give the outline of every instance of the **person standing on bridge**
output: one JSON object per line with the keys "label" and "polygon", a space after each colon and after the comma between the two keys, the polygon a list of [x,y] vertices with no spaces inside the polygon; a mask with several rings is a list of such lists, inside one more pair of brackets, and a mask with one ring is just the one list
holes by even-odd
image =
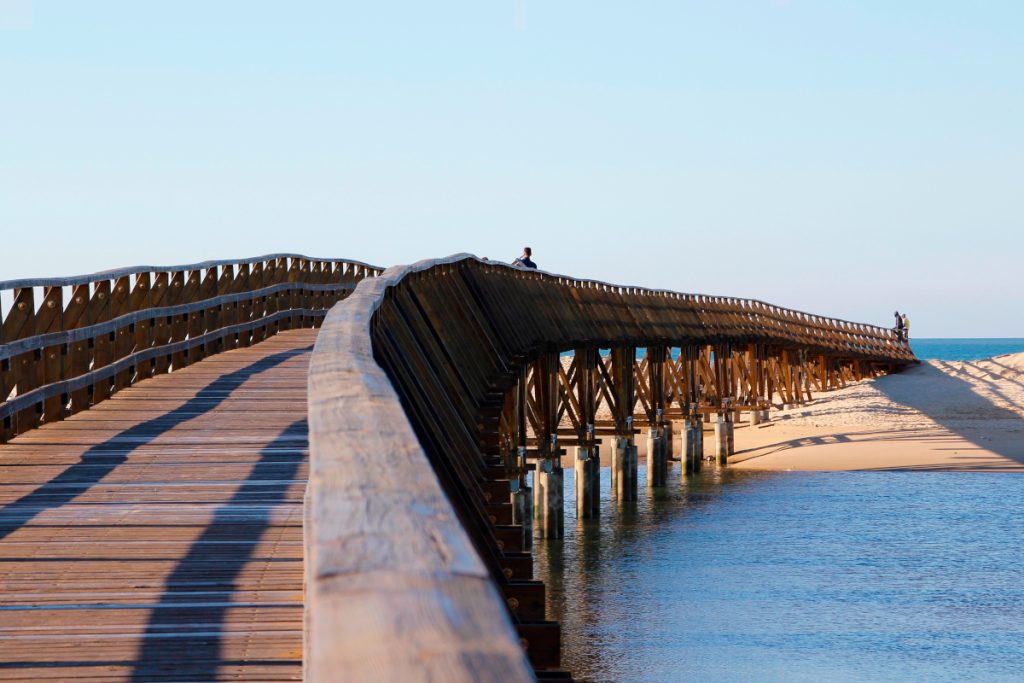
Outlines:
{"label": "person standing on bridge", "polygon": [[531,260],[532,250],[530,247],[524,247],[523,254],[518,258],[513,261],[512,265],[518,267],[533,269],[537,269],[537,265]]}
{"label": "person standing on bridge", "polygon": [[903,341],[909,342],[909,334],[910,326],[908,317],[905,312],[902,316]]}
{"label": "person standing on bridge", "polygon": [[903,341],[904,319],[898,311],[894,311],[895,319],[896,323],[895,328],[896,341]]}

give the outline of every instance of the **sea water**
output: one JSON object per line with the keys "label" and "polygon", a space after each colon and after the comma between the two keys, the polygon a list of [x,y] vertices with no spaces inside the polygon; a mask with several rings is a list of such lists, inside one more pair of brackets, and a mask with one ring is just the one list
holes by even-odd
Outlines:
{"label": "sea water", "polygon": [[911,348],[919,359],[924,360],[934,359],[955,361],[966,360],[976,360],[990,358],[999,355],[1024,352],[1024,339],[1020,338],[925,338],[919,339],[911,338],[910,342]]}
{"label": "sea water", "polygon": [[[924,360],[934,359],[955,361],[983,359],[1005,354],[1024,352],[1024,338],[911,338],[910,342],[911,348],[919,359]],[[637,359],[643,358],[646,352],[645,348],[637,348]],[[671,352],[673,358],[678,358],[679,351],[674,347]],[[565,356],[572,355],[573,351],[564,351],[561,355]],[[607,354],[609,349],[601,349],[602,354]]]}
{"label": "sea water", "polygon": [[[536,574],[548,584],[549,617],[562,623],[563,664],[580,679],[591,681],[798,681],[960,681],[981,683],[1024,680],[1024,515],[1024,473],[898,472],[759,473],[716,468],[685,482],[674,462],[666,489],[653,493],[644,488],[645,470],[640,468],[640,501],[619,506],[610,496],[608,469],[602,470],[602,514],[600,520],[576,520],[571,468],[565,471],[566,538],[536,542]],[[975,360],[1024,351],[1024,339],[910,339],[918,359]]]}
{"label": "sea water", "polygon": [[640,467],[640,501],[619,506],[611,497],[605,468],[600,520],[576,520],[571,469],[565,470],[566,510],[565,539],[535,542],[536,574],[548,584],[549,617],[562,623],[563,664],[580,679],[591,681],[967,681],[985,683],[1024,680],[1024,523],[1019,506],[1024,497],[1024,475],[1008,473],[889,472],[770,473],[714,469],[686,482],[680,476],[678,463],[673,463],[668,488],[653,494],[644,488],[644,468]]}

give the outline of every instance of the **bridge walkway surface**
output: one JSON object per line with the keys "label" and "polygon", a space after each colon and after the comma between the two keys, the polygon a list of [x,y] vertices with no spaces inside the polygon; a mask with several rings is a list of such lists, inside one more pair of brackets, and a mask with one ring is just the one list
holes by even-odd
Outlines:
{"label": "bridge walkway surface", "polygon": [[214,355],[178,371],[145,380],[86,411],[18,436],[0,450],[0,679],[82,681],[298,680],[302,674],[303,558],[303,502],[307,473],[307,368],[317,329],[284,331],[258,344]]}

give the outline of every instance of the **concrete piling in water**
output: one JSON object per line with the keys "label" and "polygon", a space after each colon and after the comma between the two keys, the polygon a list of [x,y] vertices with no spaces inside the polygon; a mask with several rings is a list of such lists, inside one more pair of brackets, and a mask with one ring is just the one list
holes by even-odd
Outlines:
{"label": "concrete piling in water", "polygon": [[658,485],[657,480],[657,463],[658,453],[657,432],[656,428],[651,428],[648,435],[647,442],[646,464],[647,468],[646,484],[648,488],[652,488]]}
{"label": "concrete piling in water", "polygon": [[659,434],[657,427],[651,427],[647,441],[647,488],[663,487],[666,481],[667,465],[667,455],[663,435]]}
{"label": "concrete piling in water", "polygon": [[697,473],[701,471],[704,453],[703,438],[703,424],[702,417],[697,411],[699,406],[695,403],[691,403],[689,407],[689,414],[684,418],[682,440],[682,457],[684,461],[683,471],[684,475]]}
{"label": "concrete piling in water", "polygon": [[675,421],[667,421],[664,425],[664,436],[667,459],[673,461],[681,461],[681,453],[675,449],[675,440],[674,436],[675,430]]}
{"label": "concrete piling in water", "polygon": [[629,486],[629,500],[634,501],[638,500],[638,447],[635,443],[631,443],[629,448],[628,475],[627,481]]}
{"label": "concrete piling in water", "polygon": [[731,419],[727,419],[726,426],[727,424],[726,433],[726,442],[727,456],[732,456],[735,452],[735,422]]}
{"label": "concrete piling in water", "polygon": [[547,466],[545,461],[537,461],[533,479],[533,509],[532,513],[533,517],[533,528],[536,536],[544,537],[544,524],[545,510],[544,505],[545,495],[545,491],[548,481],[546,474],[542,476],[543,469]]}
{"label": "concrete piling in water", "polygon": [[613,437],[610,441],[608,451],[609,458],[610,484],[611,494],[613,498],[618,497],[617,490],[618,470],[622,469],[618,456],[619,450],[618,437]]}
{"label": "concrete piling in water", "polygon": [[523,530],[523,548],[528,549],[532,546],[533,534],[533,518],[534,512],[533,495],[533,488],[520,485],[518,490],[514,491],[511,495],[513,507],[513,523],[521,526]]}
{"label": "concrete piling in water", "polygon": [[714,424],[715,444],[715,452],[716,458],[719,462],[727,456],[725,441],[725,426],[724,415],[720,414],[716,415]]}
{"label": "concrete piling in water", "polygon": [[613,451],[612,469],[613,469],[614,494],[620,502],[635,501],[637,497],[637,484],[638,480],[637,461],[637,448],[628,437],[618,437],[615,449]]}
{"label": "concrete piling in water", "polygon": [[600,486],[601,476],[599,447],[596,444],[590,448],[591,455],[588,462],[591,470],[590,478],[591,494],[591,517],[600,517],[601,490]]}
{"label": "concrete piling in water", "polygon": [[658,469],[660,486],[666,486],[668,478],[668,467],[670,459],[669,452],[671,442],[666,431],[663,429],[659,437],[659,450],[660,454],[658,462]]}
{"label": "concrete piling in water", "polygon": [[520,525],[523,531],[523,549],[532,548],[534,511],[533,488],[527,485],[526,473],[527,459],[525,447],[518,447],[516,457],[516,462],[520,472],[519,476],[513,479],[512,484],[513,488],[511,494],[513,524]]}
{"label": "concrete piling in water", "polygon": [[564,472],[560,463],[556,461],[556,466],[549,475],[549,484],[546,488],[547,506],[546,522],[547,526],[545,534],[547,538],[562,538],[564,534]]}
{"label": "concrete piling in water", "polygon": [[683,441],[683,457],[685,458],[684,473],[689,474],[700,472],[703,459],[703,428],[700,419],[684,422]]}
{"label": "concrete piling in water", "polygon": [[534,526],[537,536],[544,538],[562,538],[564,529],[564,497],[563,493],[564,475],[560,463],[552,459],[543,459],[538,461],[535,474],[534,497]]}
{"label": "concrete piling in water", "polygon": [[576,447],[574,463],[576,503],[577,518],[589,518],[597,516],[597,511],[599,507],[599,458],[596,448]]}
{"label": "concrete piling in water", "polygon": [[715,424],[716,452],[716,460],[719,465],[724,465],[728,463],[728,458],[733,452],[734,437],[733,424],[730,412],[718,414]]}
{"label": "concrete piling in water", "polygon": [[589,461],[588,448],[576,446],[574,450],[574,486],[576,501],[576,508],[577,518],[589,517],[591,501],[588,461]]}

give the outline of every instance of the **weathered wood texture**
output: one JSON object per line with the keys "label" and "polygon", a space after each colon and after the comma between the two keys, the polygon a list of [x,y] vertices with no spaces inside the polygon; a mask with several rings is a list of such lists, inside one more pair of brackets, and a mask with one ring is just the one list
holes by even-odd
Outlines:
{"label": "weathered wood texture", "polygon": [[293,254],[278,254],[237,261],[215,261],[168,267],[141,266],[79,277],[0,281],[0,292],[12,295],[8,310],[0,311],[0,442],[45,423],[54,422],[96,404],[138,380],[179,369],[210,354],[255,343],[283,329],[316,326],[329,308],[351,291],[360,279],[380,273],[380,268],[349,260],[313,259]]}
{"label": "weathered wood texture", "polygon": [[326,319],[314,351],[309,380],[311,468],[306,507],[306,613],[305,669],[307,681],[409,681],[464,682],[532,680],[533,676],[500,597],[444,492],[391,384],[372,356],[369,325],[386,287],[397,285],[409,269],[392,269],[362,284],[344,306],[336,306]]}
{"label": "weathered wood texture", "polygon": [[[524,369],[543,361],[555,368],[559,350],[578,349],[577,353],[612,347],[618,355],[611,368],[595,357],[592,369],[605,379],[592,390],[622,394],[616,399],[607,394],[620,431],[633,419],[634,348],[641,346],[663,348],[685,346],[692,375],[695,353],[709,355],[700,368],[718,363],[714,393],[696,385],[678,386],[679,364],[641,374],[653,378],[636,384],[644,407],[654,415],[672,397],[669,372],[676,380],[677,403],[733,397],[741,378],[749,388],[754,381],[732,348],[771,347],[782,358],[777,367],[785,393],[801,385],[800,367],[788,358],[810,353],[896,368],[914,361],[913,354],[887,330],[783,309],[762,302],[623,287],[522,270],[462,255],[385,271],[381,277],[361,283],[351,298],[333,309],[317,342],[310,376],[311,476],[307,505],[307,672],[313,681],[354,667],[364,678],[386,680],[511,680],[528,676],[507,623],[511,619],[540,678],[558,677],[558,625],[544,621],[544,586],[533,579],[521,527],[511,525],[511,496],[524,471],[507,440],[517,434],[522,443],[528,419],[541,451],[557,426],[556,396],[581,403],[572,390],[575,378],[549,369],[543,378]],[[587,399],[587,414],[577,405],[577,432],[586,432],[595,400]],[[489,575],[505,604],[485,585]]]}
{"label": "weathered wood texture", "polygon": [[302,508],[307,470],[307,371],[316,329],[287,331],[257,345],[209,357],[182,370],[138,383],[90,410],[15,437],[0,448],[0,680],[27,681],[277,681],[301,679],[303,574]]}

